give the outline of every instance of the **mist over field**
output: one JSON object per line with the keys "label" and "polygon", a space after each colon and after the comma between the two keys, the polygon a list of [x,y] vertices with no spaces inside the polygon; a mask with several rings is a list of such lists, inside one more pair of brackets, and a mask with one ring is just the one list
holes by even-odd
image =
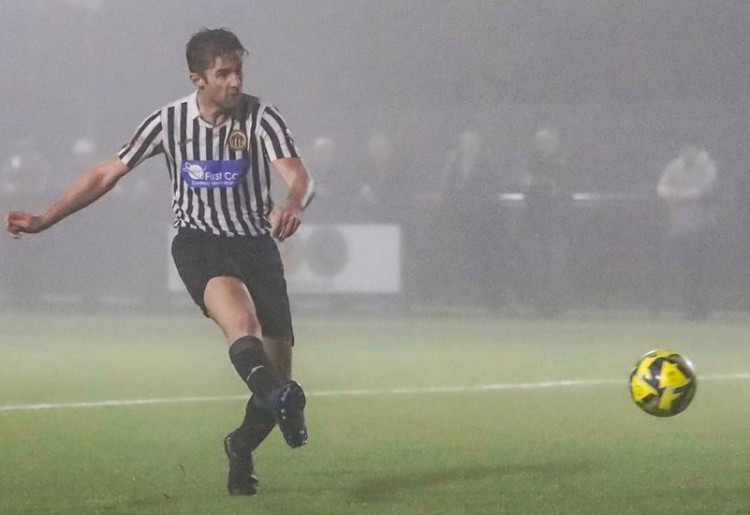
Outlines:
{"label": "mist over field", "polygon": [[[316,184],[316,195],[296,235],[279,244],[294,321],[294,379],[305,386],[309,445],[292,452],[275,429],[253,455],[262,490],[256,499],[227,496],[227,462],[221,441],[242,421],[249,393],[232,366],[221,330],[195,307],[172,264],[172,184],[162,155],[144,161],[97,202],[41,234],[0,237],[0,482],[0,512],[17,513],[374,513],[642,513],[658,506],[671,513],[750,513],[746,433],[750,355],[750,31],[750,1],[735,0],[0,0],[0,59],[3,111],[0,121],[0,211],[43,212],[87,166],[114,155],[151,113],[194,91],[185,62],[185,43],[201,28],[229,27],[249,50],[244,62],[244,91],[279,109]],[[697,371],[697,394],[686,412],[661,420],[637,409],[628,392],[629,373],[638,357],[655,348],[673,348],[691,359]],[[274,200],[284,201],[283,180],[272,172]]]}
{"label": "mist over field", "polygon": [[[670,222],[665,202],[657,196],[657,184],[666,166],[688,145],[705,151],[718,171],[711,201],[715,219],[705,281],[711,312],[744,312],[750,304],[748,262],[750,118],[747,88],[750,6],[742,1],[658,0],[649,2],[428,0],[366,2],[338,0],[213,1],[73,0],[1,1],[0,42],[5,104],[0,145],[0,204],[4,209],[42,210],[87,165],[114,154],[153,110],[192,91],[184,58],[185,41],[201,27],[229,27],[250,51],[245,63],[245,89],[281,109],[318,187],[318,196],[306,214],[302,234],[282,245],[294,304],[386,308],[449,311],[459,308],[495,314],[545,314],[548,300],[555,311],[630,310],[677,317],[684,309],[681,264],[669,245]],[[91,310],[113,305],[152,311],[190,304],[171,268],[168,252],[171,220],[169,180],[161,157],[145,162],[104,199],[42,235],[0,242],[3,264],[0,274],[3,307]],[[557,176],[554,187],[566,213],[535,225],[528,189],[543,141],[551,142]]]}

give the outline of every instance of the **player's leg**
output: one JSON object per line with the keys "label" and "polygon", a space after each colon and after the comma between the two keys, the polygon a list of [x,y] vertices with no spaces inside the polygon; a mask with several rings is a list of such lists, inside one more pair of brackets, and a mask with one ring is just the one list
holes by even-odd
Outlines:
{"label": "player's leg", "polygon": [[[276,424],[276,418],[273,411],[268,409],[258,400],[257,396],[252,396],[247,404],[244,418],[241,424],[233,433],[235,441],[244,453],[252,453],[272,431]],[[280,341],[264,337],[263,342],[266,353],[275,370],[280,374],[283,383],[287,383],[291,378],[291,346],[288,341]]]}
{"label": "player's leg", "polygon": [[291,339],[287,337],[264,335],[263,342],[265,351],[278,373],[282,376],[285,381],[291,380],[292,376],[292,361],[293,347]]}
{"label": "player's leg", "polygon": [[[232,453],[239,457],[249,457],[252,461],[252,454],[272,431],[276,424],[276,418],[274,413],[261,404],[256,396],[252,396],[247,404],[244,417],[240,426],[227,436],[225,440],[225,446],[228,454]],[[274,367],[281,375],[285,383],[291,379],[291,351],[292,347],[288,340],[281,340],[270,338],[264,338],[264,345],[267,354]],[[257,478],[241,479],[240,484],[252,484],[256,492],[258,483]]]}
{"label": "player's leg", "polygon": [[253,296],[262,329],[266,353],[285,382],[277,399],[276,414],[280,429],[288,445],[294,448],[304,445],[308,439],[303,413],[306,403],[306,398],[300,385],[291,379],[292,361],[292,349],[294,341],[290,307],[281,259],[275,242],[270,238],[252,240],[252,247],[245,250],[254,257],[243,262],[243,275]]}
{"label": "player's leg", "polygon": [[252,298],[245,284],[236,277],[242,274],[232,256],[231,247],[238,245],[234,239],[230,242],[218,237],[182,227],[172,242],[172,253],[177,270],[187,289],[196,304],[220,326],[230,343],[230,356],[242,380],[250,377],[250,389],[259,393],[247,406],[244,423],[247,427],[242,435],[228,434],[224,441],[224,446],[229,462],[229,474],[228,489],[231,494],[246,495],[257,493],[258,482],[255,476],[251,451],[273,428],[276,422],[275,410],[266,406],[273,403],[274,393],[278,394],[281,381],[262,350],[261,329]]}
{"label": "player's leg", "polygon": [[295,381],[291,380],[292,370],[292,352],[293,340],[289,338],[284,338],[264,336],[264,342],[269,357],[277,370],[285,378],[285,384],[279,396],[277,411],[277,420],[281,431],[288,445],[295,448],[306,444],[308,436],[304,414],[304,409],[306,405],[306,398],[302,387]]}
{"label": "player's leg", "polygon": [[244,418],[240,427],[229,433],[224,440],[224,448],[229,461],[229,471],[227,485],[229,493],[233,495],[254,495],[258,493],[259,482],[256,476],[253,458],[253,453],[262,442],[270,433],[276,425],[276,419],[273,413],[260,404],[256,396],[252,396],[247,404]]}
{"label": "player's leg", "polygon": [[[229,354],[234,366],[262,406],[273,412],[288,446],[299,447],[307,442],[307,433],[303,411],[306,404],[306,398],[299,384],[291,380],[291,352],[293,337],[289,329],[287,338],[267,336],[266,340],[273,359],[267,355],[262,340],[257,336],[260,326],[255,310],[255,305],[245,285],[234,277],[216,277],[209,280],[203,297],[207,313],[224,331],[231,344]],[[275,326],[278,322],[266,315],[270,325]]]}
{"label": "player's leg", "polygon": [[239,244],[233,239],[223,238],[188,228],[180,228],[172,243],[172,253],[177,270],[193,300],[222,330],[230,344],[230,356],[237,371],[253,392],[259,395],[262,401],[272,404],[270,397],[273,389],[280,387],[280,379],[273,369],[263,349],[261,328],[253,300],[244,282],[238,278],[243,276],[231,251]]}
{"label": "player's leg", "polygon": [[[225,437],[224,446],[229,462],[228,490],[233,495],[253,495],[258,493],[259,482],[254,472],[253,453],[271,432],[276,425],[278,416],[282,431],[288,443],[294,447],[299,446],[300,437],[303,444],[307,436],[302,410],[304,406],[304,394],[295,382],[287,382],[281,393],[288,398],[279,400],[279,405],[289,406],[291,402],[299,402],[295,395],[302,394],[302,406],[292,410],[291,415],[298,418],[292,419],[287,412],[271,411],[253,395],[247,404],[244,418],[240,426]],[[279,363],[285,380],[288,380],[291,369],[291,345],[273,341],[269,347],[272,351],[269,356],[274,364]],[[302,436],[298,436],[302,430]],[[294,437],[288,437],[289,433]]]}
{"label": "player's leg", "polygon": [[276,424],[274,409],[279,390],[283,382],[263,348],[260,325],[252,298],[244,283],[236,277],[223,276],[210,279],[206,286],[203,299],[206,313],[222,330],[231,344],[229,350],[230,358],[237,372],[253,393],[247,405],[244,419],[240,427],[227,435],[224,440],[224,448],[229,461],[228,490],[232,495],[255,495],[258,491],[258,480],[255,474],[252,453],[268,435]]}
{"label": "player's leg", "polygon": [[261,336],[261,331],[252,297],[243,282],[235,277],[223,276],[213,278],[209,280],[204,291],[204,303],[207,315],[217,323],[231,343],[229,349],[230,358],[237,372],[253,393],[258,396],[260,401],[270,409],[274,406],[276,394],[283,381],[265,352]]}
{"label": "player's leg", "polygon": [[[269,434],[277,422],[287,443],[292,447],[298,447],[306,443],[307,435],[303,413],[306,400],[302,390],[297,383],[290,381],[292,336],[290,331],[285,332],[291,336],[284,338],[265,338],[271,356],[265,353],[264,344],[260,337],[261,327],[253,299],[245,284],[235,277],[213,277],[207,284],[204,293],[205,312],[221,327],[231,344],[229,351],[232,364],[254,394],[248,403],[242,424],[225,438],[224,444],[230,465],[228,489],[233,495],[252,495],[258,492],[258,481],[254,474],[252,453]],[[273,327],[276,322],[271,318],[268,323]],[[264,308],[264,319],[268,317]]]}

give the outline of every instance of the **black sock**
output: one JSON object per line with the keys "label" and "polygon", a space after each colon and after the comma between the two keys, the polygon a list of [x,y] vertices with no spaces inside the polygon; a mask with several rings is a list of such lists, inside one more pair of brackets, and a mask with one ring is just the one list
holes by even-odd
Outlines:
{"label": "black sock", "polygon": [[276,425],[276,421],[274,415],[269,411],[259,402],[255,396],[251,396],[247,404],[245,416],[243,421],[239,428],[234,432],[233,442],[237,442],[237,451],[243,453],[252,453],[270,433]]}
{"label": "black sock", "polygon": [[274,368],[263,349],[262,340],[252,336],[245,336],[234,342],[229,349],[230,358],[237,372],[249,388],[252,393],[258,396],[258,400],[268,409],[272,409],[274,402],[274,395],[282,383],[280,377]]}

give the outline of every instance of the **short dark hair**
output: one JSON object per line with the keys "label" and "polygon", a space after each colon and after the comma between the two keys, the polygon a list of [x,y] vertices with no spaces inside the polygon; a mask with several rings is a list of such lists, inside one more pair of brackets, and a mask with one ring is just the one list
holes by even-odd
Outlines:
{"label": "short dark hair", "polygon": [[192,36],[186,46],[186,57],[189,70],[193,73],[200,73],[210,68],[213,64],[217,57],[233,54],[241,58],[247,54],[247,50],[243,46],[235,34],[225,28],[215,29],[203,28]]}

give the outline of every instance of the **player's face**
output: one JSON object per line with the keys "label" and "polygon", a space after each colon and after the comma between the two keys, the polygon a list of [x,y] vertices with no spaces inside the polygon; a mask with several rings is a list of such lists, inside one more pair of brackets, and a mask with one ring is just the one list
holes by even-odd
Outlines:
{"label": "player's face", "polygon": [[216,58],[212,67],[206,70],[196,78],[196,83],[204,99],[213,104],[218,108],[232,108],[240,97],[243,80],[242,61],[241,57],[232,55],[224,55]]}

